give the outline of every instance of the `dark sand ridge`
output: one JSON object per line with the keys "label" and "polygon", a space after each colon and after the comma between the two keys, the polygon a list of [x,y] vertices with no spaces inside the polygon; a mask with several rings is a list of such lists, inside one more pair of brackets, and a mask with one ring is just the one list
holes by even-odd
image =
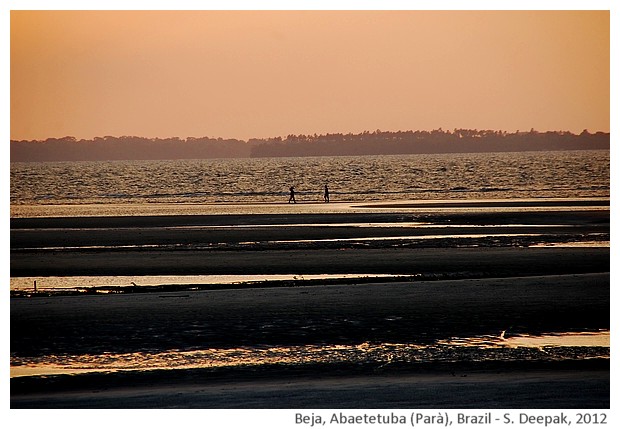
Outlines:
{"label": "dark sand ridge", "polygon": [[601,272],[609,272],[609,248],[467,248],[445,249],[440,248],[398,249],[350,249],[239,251],[214,250],[193,251],[189,250],[125,251],[22,252],[11,255],[11,276],[119,275],[137,275],[276,274],[337,274],[341,273],[380,274],[418,274],[442,276],[501,277],[511,276]]}

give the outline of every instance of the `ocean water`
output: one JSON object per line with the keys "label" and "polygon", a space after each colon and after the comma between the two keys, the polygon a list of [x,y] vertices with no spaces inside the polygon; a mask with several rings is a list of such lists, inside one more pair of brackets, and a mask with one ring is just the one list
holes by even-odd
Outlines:
{"label": "ocean water", "polygon": [[295,186],[298,203],[323,201],[323,186],[328,183],[332,202],[407,200],[610,197],[610,151],[560,151],[548,152],[418,155],[196,160],[33,163],[10,163],[10,201],[12,207],[20,206],[104,204],[160,204],[267,203],[287,202],[289,186]]}

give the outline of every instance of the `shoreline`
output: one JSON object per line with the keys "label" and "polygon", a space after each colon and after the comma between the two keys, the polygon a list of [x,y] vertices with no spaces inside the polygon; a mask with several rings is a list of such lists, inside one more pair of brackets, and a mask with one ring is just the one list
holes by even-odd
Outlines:
{"label": "shoreline", "polygon": [[408,212],[420,212],[430,209],[445,211],[467,211],[487,209],[510,211],[517,211],[521,209],[534,210],[539,209],[546,210],[553,207],[559,210],[571,210],[577,207],[594,210],[610,206],[610,196],[602,197],[550,198],[546,197],[536,198],[484,199],[465,200],[461,199],[370,201],[334,201],[327,203],[320,201],[301,201],[295,204],[289,204],[284,201],[239,203],[229,202],[193,203],[156,203],[128,204],[119,203],[107,204],[103,203],[81,204],[42,204],[38,205],[20,204],[10,204],[10,219],[29,218],[65,217],[164,216],[231,215],[238,214],[318,214]]}

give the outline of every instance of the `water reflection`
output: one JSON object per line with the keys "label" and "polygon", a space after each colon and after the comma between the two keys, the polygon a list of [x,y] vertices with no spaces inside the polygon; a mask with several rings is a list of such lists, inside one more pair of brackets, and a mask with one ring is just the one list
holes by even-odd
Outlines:
{"label": "water reflection", "polygon": [[453,346],[499,347],[533,347],[537,348],[542,347],[610,347],[610,331],[553,333],[542,335],[515,335],[513,336],[507,335],[505,331],[495,336],[483,336],[464,338],[452,338],[440,341],[437,344]]}
{"label": "water reflection", "polygon": [[183,275],[124,276],[59,276],[37,277],[10,277],[10,290],[31,290],[36,280],[38,290],[53,289],[74,289],[96,287],[116,287],[129,286],[133,283],[139,286],[186,285],[221,284],[230,284],[269,281],[312,280],[383,278],[411,277],[410,275],[378,274],[272,274],[246,274],[242,275]]}
{"label": "water reflection", "polygon": [[365,343],[354,345],[309,345],[285,347],[255,347],[182,351],[173,350],[157,353],[140,352],[119,354],[110,353],[77,356],[55,355],[36,358],[11,357],[10,377],[98,372],[133,371],[255,366],[276,364],[293,365],[348,363],[373,364],[379,367],[399,363],[473,361],[511,361],[540,359],[557,361],[570,359],[609,358],[610,336],[609,330],[599,332],[553,333],[539,336],[519,335],[508,337],[493,335],[465,338],[453,338],[426,345],[413,344]]}

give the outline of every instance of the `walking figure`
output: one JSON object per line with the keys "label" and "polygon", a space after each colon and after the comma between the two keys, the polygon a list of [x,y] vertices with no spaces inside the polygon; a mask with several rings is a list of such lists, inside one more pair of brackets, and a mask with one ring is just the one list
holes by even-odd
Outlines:
{"label": "walking figure", "polygon": [[324,202],[330,203],[329,202],[329,190],[327,185],[326,183],[324,190]]}
{"label": "walking figure", "polygon": [[294,188],[292,185],[289,189],[290,191],[290,196],[288,202],[289,203],[291,203],[291,200],[294,203],[296,203],[295,197],[295,193]]}

